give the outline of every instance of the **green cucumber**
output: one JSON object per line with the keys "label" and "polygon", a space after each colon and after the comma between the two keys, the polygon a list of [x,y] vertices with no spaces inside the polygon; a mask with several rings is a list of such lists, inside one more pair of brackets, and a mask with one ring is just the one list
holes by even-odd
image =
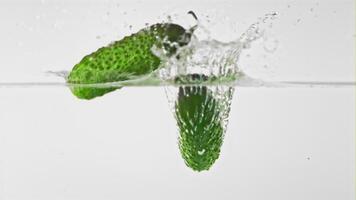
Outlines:
{"label": "green cucumber", "polygon": [[[213,92],[206,86],[200,86],[179,86],[178,97],[175,103],[175,115],[179,131],[179,148],[182,156],[187,166],[196,171],[208,170],[214,163],[218,159],[223,141],[224,128],[221,116],[221,104],[220,100],[215,98]],[[186,77],[179,77],[179,82],[182,80],[191,80],[195,83],[204,81],[208,78],[203,75],[193,74]]]}
{"label": "green cucumber", "polygon": [[[170,23],[165,23],[161,24],[156,24],[143,29],[136,33],[126,37],[121,40],[114,42],[107,46],[103,47],[92,53],[86,56],[77,64],[73,68],[66,80],[70,85],[71,90],[74,95],[81,99],[92,99],[103,95],[120,87],[107,87],[103,88],[97,87],[88,87],[83,84],[92,84],[107,83],[128,80],[132,79],[136,77],[148,74],[159,68],[161,61],[151,50],[154,46],[163,50],[167,56],[171,56],[175,54],[178,47],[188,44],[194,29],[186,30],[179,25]],[[76,87],[75,84],[81,84]]]}

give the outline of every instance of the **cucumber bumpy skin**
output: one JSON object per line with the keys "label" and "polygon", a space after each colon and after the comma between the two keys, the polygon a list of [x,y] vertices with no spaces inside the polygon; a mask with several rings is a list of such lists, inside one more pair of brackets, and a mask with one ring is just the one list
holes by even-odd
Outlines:
{"label": "cucumber bumpy skin", "polygon": [[[224,129],[221,121],[220,112],[220,101],[213,96],[213,92],[205,86],[183,86],[179,88],[178,95],[175,105],[175,114],[179,131],[179,148],[182,156],[187,166],[196,171],[209,170],[219,156],[221,147],[223,142]],[[202,75],[194,75],[190,77],[196,80],[202,78]]]}
{"label": "cucumber bumpy skin", "polygon": [[[168,23],[161,24],[156,24],[143,29],[136,33],[126,37],[107,46],[99,49],[91,54],[84,57],[79,63],[74,66],[67,79],[68,84],[93,84],[104,83],[128,80],[135,77],[151,73],[159,67],[161,62],[159,57],[158,57],[152,53],[151,48],[154,46],[162,48],[167,56],[174,55],[178,46],[183,46],[189,43],[192,32],[186,30],[182,27],[180,25]],[[72,93],[80,99],[93,99],[120,88],[121,87],[105,87],[107,88],[92,87],[70,86]]]}

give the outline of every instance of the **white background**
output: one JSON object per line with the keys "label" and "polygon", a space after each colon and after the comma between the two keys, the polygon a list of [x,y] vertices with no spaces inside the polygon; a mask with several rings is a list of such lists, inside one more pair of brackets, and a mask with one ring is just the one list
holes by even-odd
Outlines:
{"label": "white background", "polygon": [[[194,172],[184,165],[178,150],[175,123],[167,102],[163,88],[126,88],[91,101],[79,101],[65,87],[12,88],[1,87],[0,92],[0,200],[29,199],[252,199],[350,200],[355,198],[355,88],[236,88],[228,128],[220,157],[210,171],[199,173]],[[241,56],[240,64],[251,76],[272,80],[355,81],[355,6],[353,1],[149,1],[100,1],[93,2],[75,1],[4,1],[0,0],[0,82],[62,82],[60,78],[44,75],[47,70],[68,70],[85,55],[108,43],[140,29],[147,23],[151,24],[164,19],[169,15],[177,22],[187,26],[195,22],[185,14],[188,10],[194,10],[200,19],[210,26],[213,38],[226,41],[235,39],[260,17],[273,11],[280,13],[267,33],[269,38],[278,40],[278,48],[273,54],[263,50],[264,41],[258,41]]]}

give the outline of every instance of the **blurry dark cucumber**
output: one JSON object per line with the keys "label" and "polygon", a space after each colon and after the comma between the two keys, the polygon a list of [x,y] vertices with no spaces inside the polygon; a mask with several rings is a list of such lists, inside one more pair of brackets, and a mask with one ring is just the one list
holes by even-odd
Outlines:
{"label": "blurry dark cucumber", "polygon": [[[178,128],[179,126],[179,148],[182,156],[185,161],[186,165],[196,171],[208,170],[214,163],[218,159],[223,141],[224,128],[223,128],[220,110],[220,101],[214,97],[213,91],[211,91],[208,87],[196,85],[198,86],[183,86],[179,87],[178,98],[175,103],[175,112]],[[189,84],[196,82],[201,83],[208,79],[206,76],[197,74],[190,74],[192,75],[181,76],[175,80],[181,83],[182,80],[188,80]]]}
{"label": "blurry dark cucumber", "polygon": [[[67,82],[70,84],[93,84],[104,83],[128,80],[135,77],[151,73],[159,67],[161,62],[159,57],[153,54],[151,50],[153,46],[160,48],[165,52],[166,56],[170,56],[175,54],[178,47],[183,46],[189,43],[193,29],[188,31],[179,25],[168,23],[164,23],[162,24],[156,24],[143,29],[136,33],[126,37],[107,46],[103,47],[92,53],[86,56],[77,64],[73,68],[68,77]],[[107,87],[103,88],[97,87],[91,87],[71,86],[71,90],[74,95],[81,99],[92,99],[118,89],[118,87]]]}

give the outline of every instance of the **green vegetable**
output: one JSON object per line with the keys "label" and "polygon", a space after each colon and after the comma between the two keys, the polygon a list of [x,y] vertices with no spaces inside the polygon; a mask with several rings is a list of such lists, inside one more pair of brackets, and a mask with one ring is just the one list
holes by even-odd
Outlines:
{"label": "green vegetable", "polygon": [[[182,156],[185,161],[186,165],[196,171],[208,170],[214,163],[218,159],[223,141],[224,128],[221,115],[222,109],[220,100],[215,98],[213,92],[207,86],[180,86],[178,93],[178,98],[175,104],[175,112],[178,128],[179,126],[179,148]],[[186,77],[181,77],[176,80],[193,80],[193,83],[204,81],[208,78],[202,75],[193,74]]]}
{"label": "green vegetable", "polygon": [[[143,29],[136,33],[126,37],[107,46],[99,49],[91,54],[86,56],[77,64],[73,68],[68,77],[67,82],[71,84],[91,84],[104,83],[128,80],[139,76],[148,74],[159,68],[161,62],[160,58],[152,53],[151,48],[155,46],[162,49],[165,52],[166,56],[171,56],[175,54],[178,47],[185,45],[190,41],[191,35],[194,29],[187,31],[182,27],[176,24],[167,23],[163,24],[156,24]],[[118,89],[118,87],[105,87],[107,88],[91,87],[71,86],[71,90],[74,95],[81,99],[92,99]]]}

